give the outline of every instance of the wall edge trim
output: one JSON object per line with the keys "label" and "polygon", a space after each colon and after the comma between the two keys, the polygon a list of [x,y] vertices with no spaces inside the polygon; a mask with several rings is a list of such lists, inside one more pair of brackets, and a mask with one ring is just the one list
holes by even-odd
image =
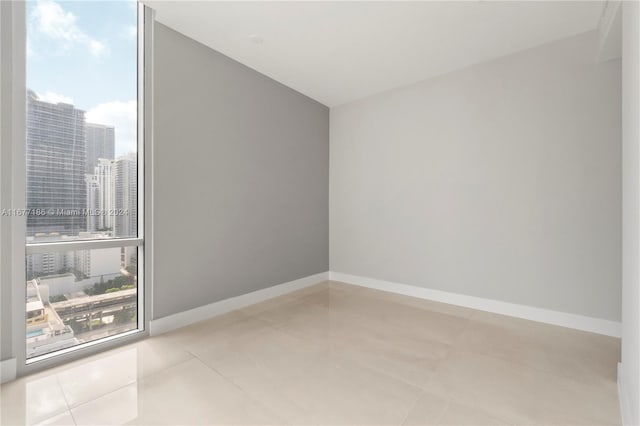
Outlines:
{"label": "wall edge trim", "polygon": [[17,358],[10,358],[5,360],[0,361],[0,383],[5,383],[16,379],[17,375]]}

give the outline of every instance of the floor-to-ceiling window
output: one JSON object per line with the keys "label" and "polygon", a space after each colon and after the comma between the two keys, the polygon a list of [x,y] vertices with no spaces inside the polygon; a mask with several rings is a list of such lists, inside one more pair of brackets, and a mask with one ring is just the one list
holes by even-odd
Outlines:
{"label": "floor-to-ceiling window", "polygon": [[28,0],[26,4],[26,229],[25,289],[26,355],[28,362],[141,330],[143,326],[142,275],[144,255],[143,222],[143,120],[141,99],[142,9],[135,1],[74,1]]}

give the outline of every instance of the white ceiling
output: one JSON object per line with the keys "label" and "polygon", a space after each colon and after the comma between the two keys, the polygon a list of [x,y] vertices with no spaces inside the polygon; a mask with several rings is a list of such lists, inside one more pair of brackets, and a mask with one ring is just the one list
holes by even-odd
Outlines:
{"label": "white ceiling", "polygon": [[[158,21],[328,106],[334,106],[461,68],[596,28],[603,9],[603,1],[552,1],[518,2],[467,1],[409,2],[390,1],[380,2],[315,2],[171,1],[149,0],[143,2],[157,10]],[[256,35],[264,41],[258,44],[253,39]]]}

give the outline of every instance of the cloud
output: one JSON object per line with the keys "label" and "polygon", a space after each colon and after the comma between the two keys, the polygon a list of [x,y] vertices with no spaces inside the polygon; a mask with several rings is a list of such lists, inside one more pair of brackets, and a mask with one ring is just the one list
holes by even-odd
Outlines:
{"label": "cloud", "polygon": [[128,4],[131,11],[137,14],[138,8],[138,0],[128,0]]}
{"label": "cloud", "polygon": [[109,54],[108,46],[104,43],[91,37],[79,28],[77,24],[77,18],[73,13],[65,11],[60,4],[52,0],[38,0],[32,11],[30,18],[35,30],[51,39],[61,42],[63,50],[68,50],[74,45],[80,45],[86,47],[91,54],[97,57],[103,57]]}
{"label": "cloud", "polygon": [[87,42],[87,47],[91,54],[97,57],[102,57],[107,56],[108,52],[108,48],[107,45],[99,41],[95,40],[91,40]]}
{"label": "cloud", "polygon": [[137,102],[133,100],[124,102],[120,101],[114,101],[100,104],[88,110],[85,115],[87,123],[92,123],[115,126],[115,141],[116,157],[131,152],[137,152]]}
{"label": "cloud", "polygon": [[46,91],[44,94],[40,93],[36,93],[39,99],[40,100],[46,102],[55,104],[60,103],[64,103],[73,105],[75,104],[73,99],[69,97],[62,95],[52,91]]}
{"label": "cloud", "polygon": [[136,25],[132,25],[125,27],[122,33],[123,37],[124,37],[131,40],[136,39],[138,33],[138,29]]}

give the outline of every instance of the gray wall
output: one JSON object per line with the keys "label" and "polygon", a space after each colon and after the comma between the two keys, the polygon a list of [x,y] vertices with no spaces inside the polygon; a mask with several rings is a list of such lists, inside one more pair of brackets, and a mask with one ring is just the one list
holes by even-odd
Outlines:
{"label": "gray wall", "polygon": [[154,296],[153,317],[157,318],[328,270],[328,204],[329,112],[328,108],[158,23],[155,28],[154,98],[154,229]]}
{"label": "gray wall", "polygon": [[333,271],[612,320],[620,320],[621,290],[621,65],[619,59],[595,65],[596,32],[566,39],[331,109],[330,210],[330,266]]}
{"label": "gray wall", "polygon": [[640,250],[640,83],[638,79],[640,72],[640,4],[636,2],[623,2],[623,166],[623,255],[622,318],[622,362],[619,377],[621,388],[620,398],[626,402],[627,411],[624,415],[631,418],[624,418],[626,425],[640,425]]}

